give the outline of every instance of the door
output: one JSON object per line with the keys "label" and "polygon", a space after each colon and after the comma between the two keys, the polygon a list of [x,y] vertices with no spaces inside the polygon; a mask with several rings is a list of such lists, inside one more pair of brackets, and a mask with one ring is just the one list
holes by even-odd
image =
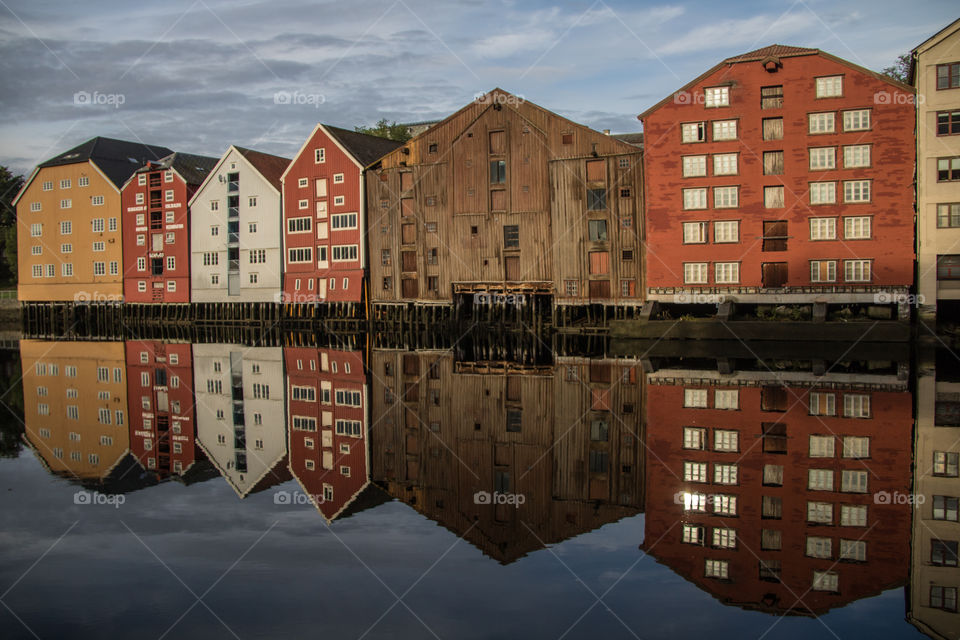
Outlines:
{"label": "door", "polygon": [[788,229],[788,225],[787,221],[764,221],[763,226],[763,238],[762,251],[768,252],[773,251],[787,251]]}
{"label": "door", "polygon": [[228,273],[228,295],[232,296],[236,296],[240,294],[240,273]]}
{"label": "door", "polygon": [[418,289],[417,280],[412,278],[407,278],[402,280],[402,297],[407,298],[418,298]]}
{"label": "door", "polygon": [[316,180],[316,197],[321,198],[325,198],[327,195],[327,185],[326,178],[321,178]]}
{"label": "door", "polygon": [[401,254],[402,271],[407,272],[417,272],[416,259],[416,251],[403,251]]}
{"label": "door", "polygon": [[768,288],[776,288],[785,286],[787,281],[787,263],[766,263],[762,264],[762,286]]}
{"label": "door", "polygon": [[505,256],[505,280],[508,281],[515,282],[520,280],[520,260],[519,256]]}
{"label": "door", "polygon": [[591,299],[606,299],[610,297],[610,284],[608,280],[591,280],[589,283],[589,295]]}

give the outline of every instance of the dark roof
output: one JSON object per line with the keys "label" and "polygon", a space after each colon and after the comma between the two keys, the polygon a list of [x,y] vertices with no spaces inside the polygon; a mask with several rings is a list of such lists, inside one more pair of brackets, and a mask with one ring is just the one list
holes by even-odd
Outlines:
{"label": "dark roof", "polygon": [[275,188],[279,191],[282,189],[280,179],[290,163],[290,159],[236,146],[235,147],[258,171]]}
{"label": "dark roof", "polygon": [[403,144],[400,142],[385,138],[348,130],[324,124],[325,129],[365,167]]}
{"label": "dark roof", "polygon": [[176,152],[139,169],[137,173],[146,172],[161,169],[172,169],[178,172],[189,186],[199,186],[220,160],[217,158]]}
{"label": "dark roof", "polygon": [[128,178],[149,161],[157,161],[173,153],[169,148],[103,137],[95,137],[39,165],[40,168],[74,164],[92,161],[114,184],[119,190]]}
{"label": "dark roof", "polygon": [[777,58],[797,56],[814,55],[820,52],[818,49],[796,47],[776,44],[774,44],[753,51],[728,58],[724,60],[724,63],[734,63],[741,62],[758,61],[773,57]]}
{"label": "dark roof", "polygon": [[643,147],[644,135],[641,131],[637,133],[614,134],[611,136],[623,142],[639,147]]}

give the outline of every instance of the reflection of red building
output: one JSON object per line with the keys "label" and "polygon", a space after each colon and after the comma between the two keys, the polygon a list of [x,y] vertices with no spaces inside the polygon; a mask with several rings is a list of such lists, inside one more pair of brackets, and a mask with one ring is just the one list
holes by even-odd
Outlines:
{"label": "reflection of red building", "polygon": [[859,381],[841,390],[822,378],[813,383],[832,387],[774,386],[739,386],[735,380],[721,386],[651,374],[647,389],[647,510],[644,548],[661,562],[727,604],[774,613],[818,614],[904,583],[907,576],[911,513],[909,505],[884,503],[884,495],[906,496],[910,489],[911,395],[895,385],[874,385]]}
{"label": "reflection of red building", "polygon": [[155,341],[127,341],[125,345],[129,407],[130,450],[144,468],[161,476],[185,474],[200,457],[196,448],[191,344],[174,344]]}
{"label": "reflection of red building", "polygon": [[131,176],[121,190],[124,300],[136,303],[190,303],[190,230],[188,202],[207,175],[217,162],[216,158],[180,153],[174,153],[158,161],[149,162]]}
{"label": "reflection of red building", "polygon": [[311,495],[323,516],[330,522],[341,515],[369,484],[369,455],[367,433],[367,384],[362,353],[358,351],[292,347],[283,347],[287,378],[287,391],[289,430],[289,469],[306,493]]}

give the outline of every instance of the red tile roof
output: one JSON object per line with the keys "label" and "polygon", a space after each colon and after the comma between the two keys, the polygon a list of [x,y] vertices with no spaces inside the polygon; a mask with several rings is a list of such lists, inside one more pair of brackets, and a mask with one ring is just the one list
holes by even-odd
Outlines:
{"label": "red tile roof", "polygon": [[753,51],[728,58],[724,60],[724,63],[733,63],[754,61],[758,61],[770,57],[786,57],[812,55],[820,53],[819,49],[811,48],[804,48],[774,44]]}

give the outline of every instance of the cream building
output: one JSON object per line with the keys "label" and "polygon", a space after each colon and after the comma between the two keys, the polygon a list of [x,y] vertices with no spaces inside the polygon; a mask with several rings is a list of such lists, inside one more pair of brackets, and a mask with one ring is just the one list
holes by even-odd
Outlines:
{"label": "cream building", "polygon": [[917,285],[922,304],[921,310],[927,314],[934,314],[938,300],[960,300],[960,20],[957,20],[914,49],[910,81],[917,89],[917,242],[918,270]]}

